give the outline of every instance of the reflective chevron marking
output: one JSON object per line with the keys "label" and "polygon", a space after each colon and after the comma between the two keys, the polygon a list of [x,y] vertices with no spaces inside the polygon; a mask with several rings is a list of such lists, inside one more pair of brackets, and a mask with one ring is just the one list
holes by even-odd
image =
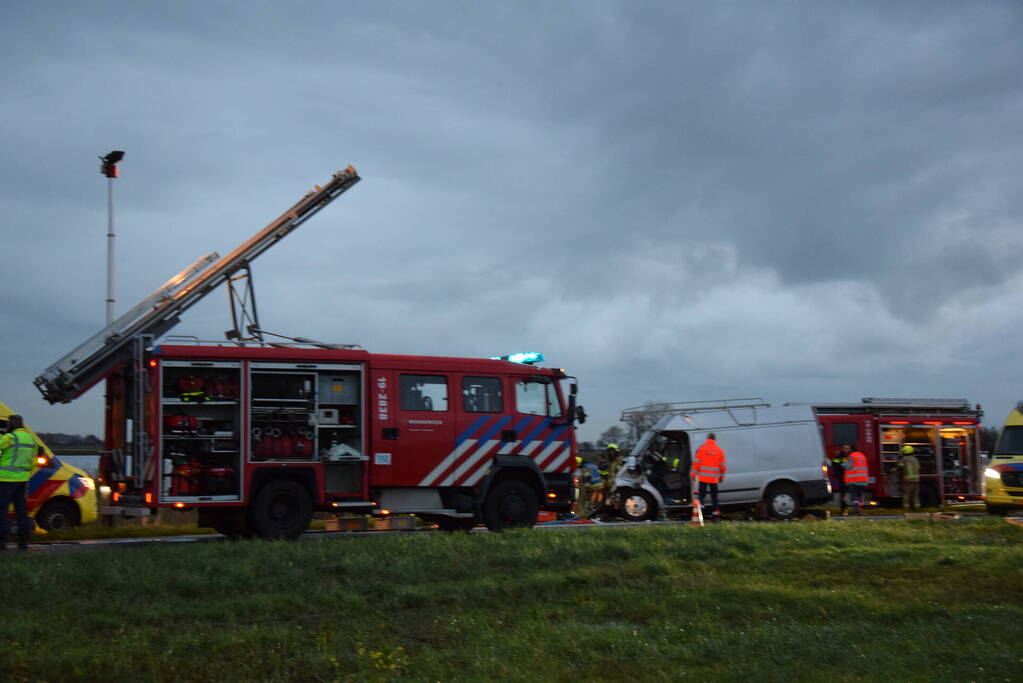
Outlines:
{"label": "reflective chevron marking", "polygon": [[467,439],[458,444],[455,449],[422,480],[420,481],[419,486],[429,486],[433,480],[445,471],[464,453],[477,443],[475,439]]}
{"label": "reflective chevron marking", "polygon": [[443,481],[440,486],[449,486],[456,482],[456,480],[464,474],[485,457],[486,457],[493,447],[501,441],[498,440],[489,440],[473,454],[467,458],[447,477]]}
{"label": "reflective chevron marking", "polygon": [[565,443],[566,451],[553,461],[553,463],[543,470],[546,472],[557,472],[562,468],[571,455],[571,450],[568,443]]}

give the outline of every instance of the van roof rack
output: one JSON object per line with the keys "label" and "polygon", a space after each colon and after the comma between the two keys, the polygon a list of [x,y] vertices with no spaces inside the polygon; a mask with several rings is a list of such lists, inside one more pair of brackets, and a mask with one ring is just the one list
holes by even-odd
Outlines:
{"label": "van roof rack", "polygon": [[659,416],[671,413],[683,413],[744,408],[769,407],[762,397],[749,397],[745,398],[739,398],[681,402],[652,402],[642,406],[622,409],[620,420],[625,422],[634,421],[650,416]]}

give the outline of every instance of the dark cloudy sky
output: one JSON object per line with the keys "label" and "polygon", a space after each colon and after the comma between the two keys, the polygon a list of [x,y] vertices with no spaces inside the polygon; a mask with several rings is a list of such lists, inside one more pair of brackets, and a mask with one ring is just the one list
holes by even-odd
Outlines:
{"label": "dark cloudy sky", "polygon": [[[579,435],[590,440],[617,420],[619,409],[647,402],[761,396],[771,401],[856,401],[865,396],[964,397],[983,404],[996,424],[1023,394],[1020,342],[1023,300],[1023,5],[1016,1],[822,2],[258,2],[0,2],[0,130],[5,302],[0,311],[0,397],[41,430],[98,433],[102,428],[101,389],[68,406],[48,407],[31,383],[34,376],[104,324],[107,188],[96,157],[116,148],[128,152],[116,183],[118,310],[122,312],[200,254],[226,253],[335,171],[353,163],[364,181],[255,263],[262,325],[283,333],[362,345],[370,351],[475,356],[536,349],[581,379],[581,398],[593,417]],[[175,332],[216,339],[228,326],[227,293],[217,293],[190,311]]]}

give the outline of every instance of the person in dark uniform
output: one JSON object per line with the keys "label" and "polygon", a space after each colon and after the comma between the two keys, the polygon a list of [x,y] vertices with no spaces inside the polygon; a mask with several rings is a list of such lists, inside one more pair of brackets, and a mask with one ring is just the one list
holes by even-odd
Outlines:
{"label": "person in dark uniform", "polygon": [[845,467],[848,462],[848,451],[840,447],[838,451],[827,462],[828,476],[834,493],[838,495],[840,503],[840,509],[843,514],[846,510],[847,503],[846,500]]}

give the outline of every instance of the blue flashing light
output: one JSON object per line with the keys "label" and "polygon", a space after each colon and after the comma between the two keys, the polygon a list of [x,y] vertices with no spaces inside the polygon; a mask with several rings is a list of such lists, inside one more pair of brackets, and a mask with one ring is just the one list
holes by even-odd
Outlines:
{"label": "blue flashing light", "polygon": [[536,364],[545,360],[544,354],[537,352],[522,352],[503,356],[491,357],[491,359],[500,360],[504,360],[516,363],[525,364]]}

